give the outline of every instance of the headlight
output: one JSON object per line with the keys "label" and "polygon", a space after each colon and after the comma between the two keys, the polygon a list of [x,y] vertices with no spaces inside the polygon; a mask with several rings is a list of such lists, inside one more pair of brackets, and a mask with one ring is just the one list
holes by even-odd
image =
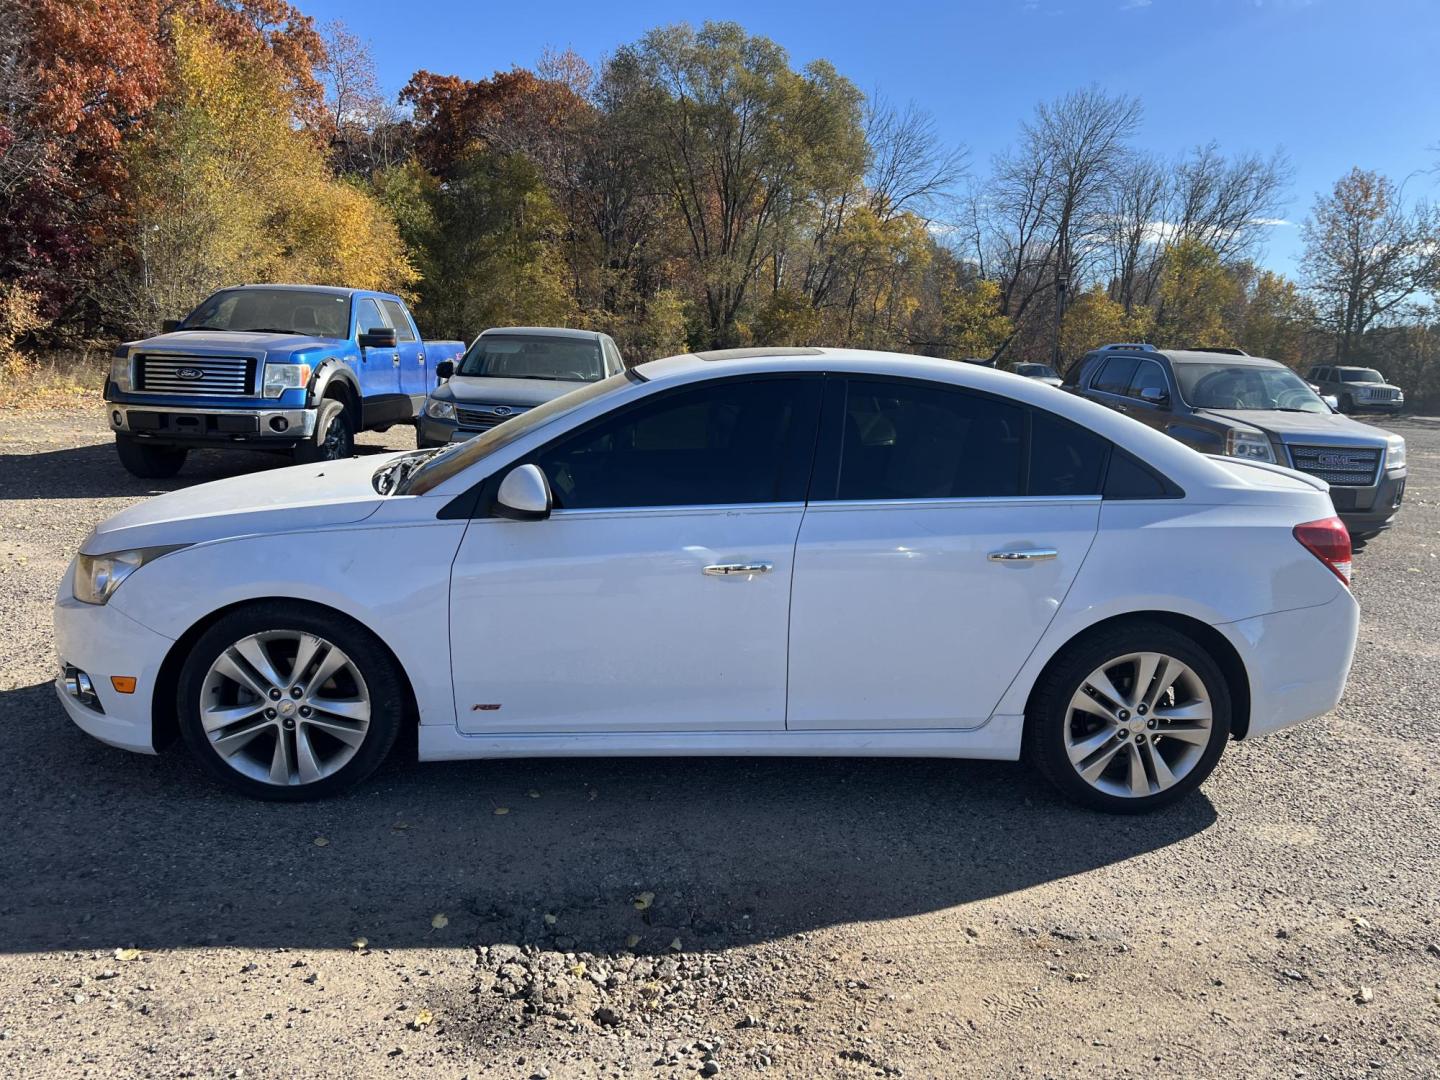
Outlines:
{"label": "headlight", "polygon": [[1232,430],[1227,433],[1225,448],[1225,455],[1273,463],[1276,460],[1268,437],[1261,433]]}
{"label": "headlight", "polygon": [[122,347],[116,350],[112,355],[110,370],[110,381],[113,387],[122,392],[130,392],[132,388],[132,365],[128,349]]}
{"label": "headlight", "polygon": [[89,604],[104,604],[128,576],[145,564],[188,545],[172,545],[168,546],[135,549],[100,555],[77,555],[74,579],[74,594],[76,599]]}
{"label": "headlight", "polygon": [[308,384],[312,368],[307,364],[279,363],[269,363],[264,366],[263,396],[267,398],[278,398],[286,389],[303,388]]}
{"label": "headlight", "polygon": [[455,419],[455,408],[452,401],[432,398],[427,401],[425,408],[426,415],[434,419],[449,420]]}
{"label": "headlight", "polygon": [[1406,444],[1404,439],[1396,437],[1387,446],[1387,468],[1392,470],[1406,466]]}

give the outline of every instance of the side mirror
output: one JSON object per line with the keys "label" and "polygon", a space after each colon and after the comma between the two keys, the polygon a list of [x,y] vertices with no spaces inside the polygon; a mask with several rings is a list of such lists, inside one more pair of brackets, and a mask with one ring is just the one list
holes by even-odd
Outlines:
{"label": "side mirror", "polygon": [[543,472],[535,464],[524,464],[510,471],[501,483],[496,496],[494,510],[497,516],[514,520],[526,521],[541,520],[549,517],[552,505],[552,496],[548,481]]}
{"label": "side mirror", "polygon": [[455,366],[453,361],[447,360],[438,362],[435,366],[434,370],[437,382],[447,380],[454,375]]}
{"label": "side mirror", "polygon": [[161,328],[162,333],[169,333],[177,331],[181,325],[181,320],[177,319],[166,319],[162,321]]}
{"label": "side mirror", "polygon": [[1141,389],[1140,394],[1140,399],[1150,404],[1157,406],[1164,406],[1168,405],[1169,399],[1169,395],[1166,390],[1156,387],[1146,387]]}
{"label": "side mirror", "polygon": [[373,327],[366,330],[359,335],[359,345],[363,348],[395,348],[398,340],[396,331],[390,327]]}

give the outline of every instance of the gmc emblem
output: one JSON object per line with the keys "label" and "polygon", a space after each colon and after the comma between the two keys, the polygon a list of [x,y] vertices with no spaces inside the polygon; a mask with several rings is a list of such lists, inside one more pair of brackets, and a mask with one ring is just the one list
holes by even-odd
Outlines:
{"label": "gmc emblem", "polygon": [[1352,457],[1342,454],[1323,454],[1318,456],[1318,463],[1323,466],[1339,468],[1347,468],[1352,467],[1355,463]]}

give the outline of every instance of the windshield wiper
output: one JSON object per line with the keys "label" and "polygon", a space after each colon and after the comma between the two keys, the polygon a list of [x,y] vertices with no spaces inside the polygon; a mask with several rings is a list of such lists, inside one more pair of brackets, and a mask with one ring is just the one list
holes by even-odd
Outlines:
{"label": "windshield wiper", "polygon": [[260,327],[258,328],[248,328],[239,332],[260,333],[274,333],[295,335],[302,334],[298,330],[269,327]]}

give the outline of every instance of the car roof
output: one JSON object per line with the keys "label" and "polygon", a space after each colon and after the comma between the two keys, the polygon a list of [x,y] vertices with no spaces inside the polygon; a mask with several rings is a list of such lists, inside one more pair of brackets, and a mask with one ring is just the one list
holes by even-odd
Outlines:
{"label": "car roof", "polygon": [[331,295],[350,296],[361,293],[385,296],[392,296],[392,294],[346,287],[326,285],[250,283],[224,287],[219,291],[267,289],[317,292]]}
{"label": "car roof", "polygon": [[1226,366],[1285,367],[1285,365],[1268,358],[1216,351],[1168,349],[1155,350],[1151,349],[1141,350],[1112,349],[1108,351],[1100,350],[1087,354],[1087,358],[1097,358],[1111,356],[1131,356],[1142,359],[1167,358],[1174,364],[1222,364]]}
{"label": "car roof", "polygon": [[517,327],[491,327],[483,331],[480,336],[498,335],[566,338],[595,341],[605,336],[597,331],[558,327],[515,326]]}

